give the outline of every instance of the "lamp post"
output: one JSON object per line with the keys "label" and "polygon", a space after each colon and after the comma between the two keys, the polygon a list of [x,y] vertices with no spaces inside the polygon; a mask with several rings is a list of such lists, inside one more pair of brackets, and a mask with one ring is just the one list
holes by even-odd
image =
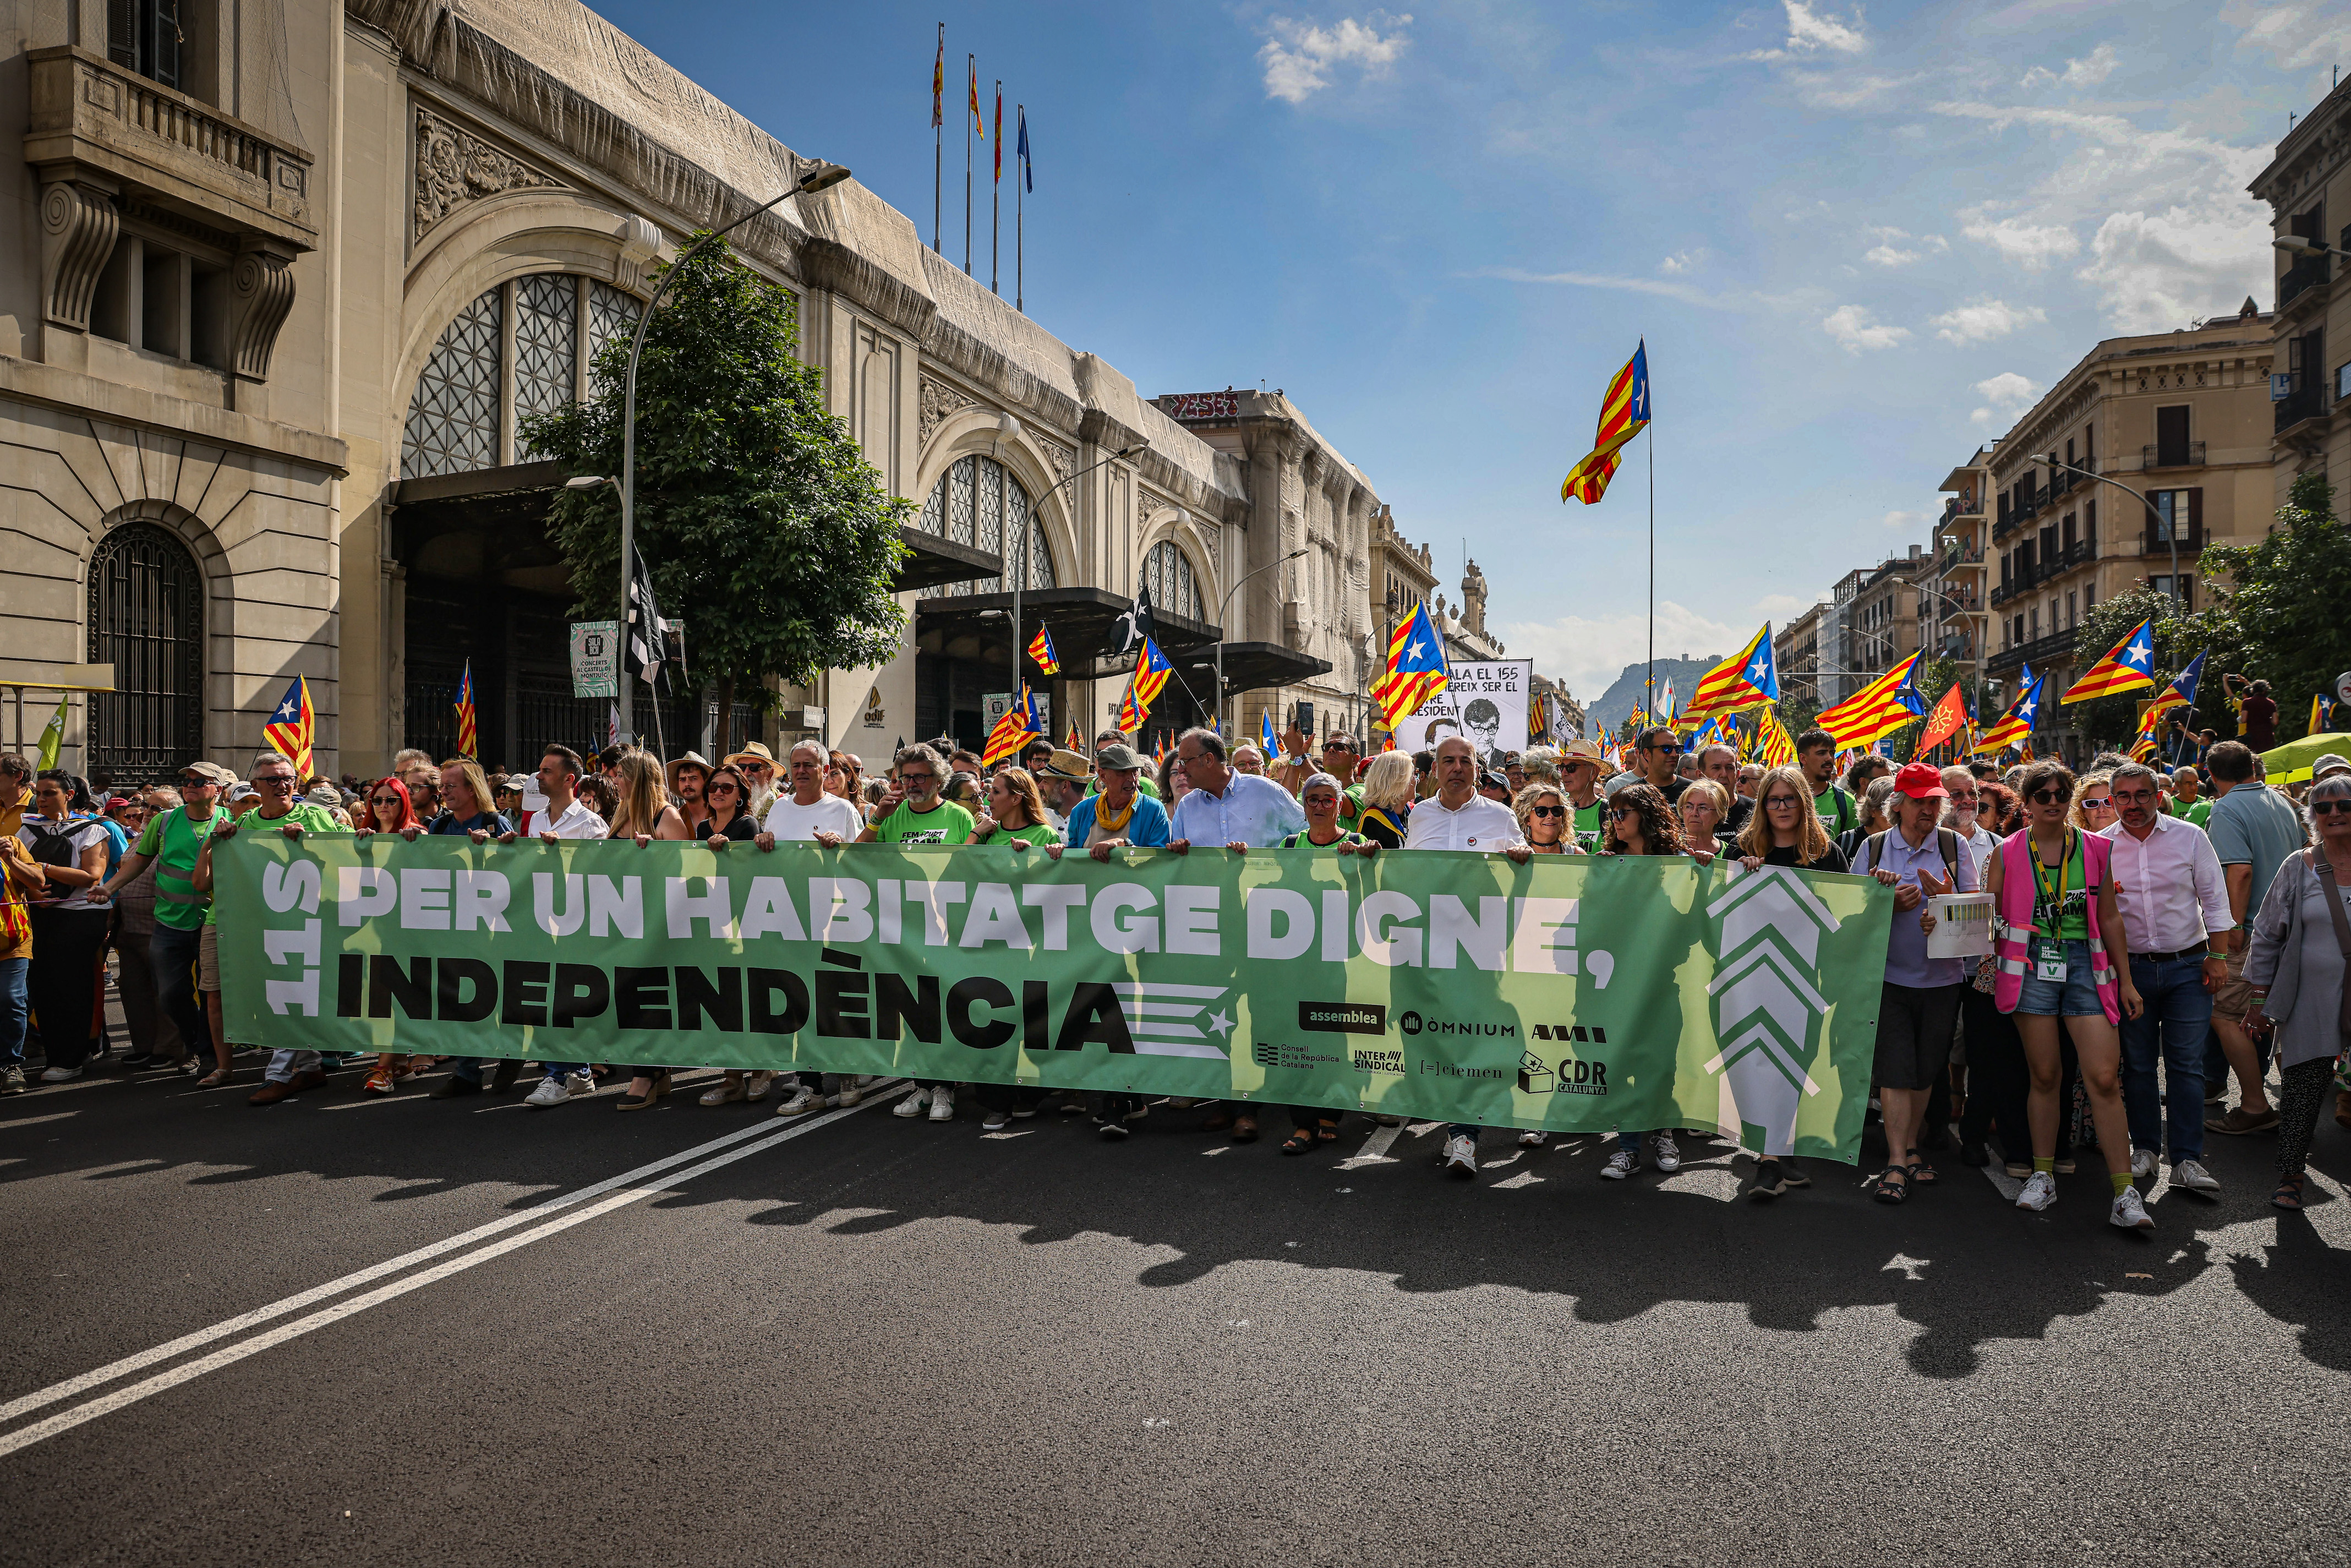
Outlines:
{"label": "lamp post", "polygon": [[[2112,486],[2139,499],[2147,513],[2153,514],[2158,510],[2143,493],[2111,478],[2061,460],[2054,452],[2032,455],[2039,460],[2046,463],[2053,468],[2074,473],[2097,482]],[[2175,517],[2168,521],[2166,531],[2169,548],[2171,571],[2168,582],[2168,597],[2172,598],[2176,606],[2180,603],[2178,538],[2179,520]]]}
{"label": "lamp post", "polygon": [[1217,727],[1222,734],[1222,722],[1227,716],[1224,669],[1225,623],[1231,601],[1241,587],[1252,579],[1309,553],[1306,548],[1302,547],[1276,560],[1245,574],[1234,582],[1220,603],[1216,667]]}
{"label": "lamp post", "polygon": [[[634,423],[638,364],[652,315],[683,264],[709,244],[797,193],[821,192],[852,177],[849,168],[820,160],[800,162],[795,182],[778,195],[689,245],[664,272],[641,312],[632,336],[624,382],[623,434],[623,463],[617,481],[603,476],[579,476],[566,482],[569,488],[583,489],[615,481],[621,493],[622,511],[620,550],[621,593],[619,627],[623,639],[632,618],[630,601],[633,535]],[[623,744],[632,742],[632,706],[622,721],[620,739]]]}
{"label": "lamp post", "polygon": [[[1020,560],[1014,573],[1011,612],[1012,661],[1016,700],[1024,677],[1021,663],[1024,646],[1019,634],[1021,629],[1021,599],[1030,564],[1029,530],[1024,528],[1020,545]],[[1060,489],[1100,467],[1137,455],[1148,449],[1148,441],[1138,441],[1072,473],[1045,492],[1048,498]],[[1018,434],[1021,427],[1017,417],[1008,412],[998,415],[998,450],[1003,436]]]}

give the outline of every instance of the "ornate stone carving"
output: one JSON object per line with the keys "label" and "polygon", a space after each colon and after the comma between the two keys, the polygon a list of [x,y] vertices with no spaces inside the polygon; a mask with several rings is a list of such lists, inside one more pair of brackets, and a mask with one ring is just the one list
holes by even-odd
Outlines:
{"label": "ornate stone carving", "polygon": [[1074,468],[1074,453],[1072,449],[1041,434],[1033,436],[1036,444],[1054,470],[1058,480],[1064,481],[1069,479]]}
{"label": "ornate stone carving", "polygon": [[977,400],[946,383],[925,376],[920,382],[919,399],[918,448],[926,448],[940,423],[963,409],[976,405]]}
{"label": "ornate stone carving", "polygon": [[87,331],[95,287],[119,236],[120,216],[110,195],[80,183],[61,182],[46,186],[41,199],[43,287],[46,319],[77,330]]}
{"label": "ornate stone carving", "polygon": [[533,188],[561,188],[561,183],[422,107],[416,112],[413,230],[418,237],[455,209],[470,202],[511,190]]}
{"label": "ornate stone carving", "polygon": [[259,382],[267,378],[276,339],[289,312],[296,290],[289,257],[265,250],[246,250],[236,257],[230,273],[229,344],[233,371],[239,378]]}

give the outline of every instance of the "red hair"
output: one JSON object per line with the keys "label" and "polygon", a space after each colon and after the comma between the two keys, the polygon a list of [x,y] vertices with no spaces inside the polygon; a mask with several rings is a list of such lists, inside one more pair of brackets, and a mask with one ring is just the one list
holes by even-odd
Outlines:
{"label": "red hair", "polygon": [[[424,825],[416,815],[410,794],[404,783],[396,777],[388,777],[368,787],[361,800],[361,825],[357,828],[360,833],[378,831],[401,831],[412,827],[421,828]],[[378,791],[387,787],[397,793],[400,802],[400,820],[388,829],[381,827],[376,815],[375,797]]]}

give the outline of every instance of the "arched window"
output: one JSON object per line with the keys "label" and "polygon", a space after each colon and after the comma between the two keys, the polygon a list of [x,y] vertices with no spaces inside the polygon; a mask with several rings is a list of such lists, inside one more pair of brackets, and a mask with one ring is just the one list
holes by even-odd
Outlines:
{"label": "arched window", "polygon": [[92,557],[89,580],[89,660],[114,666],[118,690],[91,695],[89,714],[89,767],[125,779],[170,779],[183,765],[202,756],[204,747],[203,582],[194,559],[175,534],[149,522],[119,525],[100,540]]}
{"label": "arched window", "polygon": [[1196,621],[1204,621],[1202,596],[1190,560],[1173,540],[1167,540],[1152,547],[1145,558],[1144,579],[1155,608]]}
{"label": "arched window", "polygon": [[402,478],[465,472],[522,461],[531,455],[518,424],[522,416],[557,411],[585,393],[589,366],[609,340],[632,331],[639,306],[634,298],[602,282],[572,274],[534,275],[499,285],[476,298],[445,327],[414,388],[403,434]]}
{"label": "arched window", "polygon": [[947,584],[924,591],[923,597],[1008,591],[1019,567],[1020,542],[1025,533],[1028,542],[1027,591],[1054,587],[1056,575],[1042,524],[1019,480],[994,459],[974,454],[956,460],[934,488],[919,521],[925,530],[1006,559],[1004,578]]}

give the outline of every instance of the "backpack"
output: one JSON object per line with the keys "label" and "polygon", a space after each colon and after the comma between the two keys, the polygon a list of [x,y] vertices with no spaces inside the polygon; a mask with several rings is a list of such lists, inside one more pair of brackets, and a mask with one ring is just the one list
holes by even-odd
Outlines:
{"label": "backpack", "polygon": [[1830,833],[1832,839],[1839,839],[1857,824],[1858,813],[1853,795],[1842,786],[1832,783],[1829,791],[1834,800],[1835,808],[1834,825]]}
{"label": "backpack", "polygon": [[52,824],[27,817],[23,823],[24,830],[34,836],[28,847],[33,861],[45,866],[69,868],[76,866],[78,856],[72,841],[84,824],[78,821],[61,824]]}

